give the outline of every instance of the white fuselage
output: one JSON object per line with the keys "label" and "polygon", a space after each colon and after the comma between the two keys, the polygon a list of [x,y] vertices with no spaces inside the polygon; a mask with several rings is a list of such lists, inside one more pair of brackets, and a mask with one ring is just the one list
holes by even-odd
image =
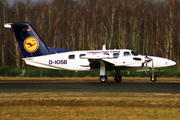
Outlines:
{"label": "white fuselage", "polygon": [[[145,62],[145,58],[146,56],[134,54],[134,51],[126,49],[118,49],[116,50],[101,50],[81,51],[75,51],[60,53],[47,55],[35,57],[24,58],[22,59],[26,61],[26,64],[38,67],[45,68],[64,70],[83,71],[87,71],[91,70],[90,64],[89,60],[104,61],[102,62],[108,63],[115,67],[119,67],[119,69],[143,69]],[[153,68],[168,67],[176,64],[175,62],[165,58],[151,56],[147,56],[150,58],[153,59]],[[152,61],[148,61],[146,66],[150,68],[152,68]]]}

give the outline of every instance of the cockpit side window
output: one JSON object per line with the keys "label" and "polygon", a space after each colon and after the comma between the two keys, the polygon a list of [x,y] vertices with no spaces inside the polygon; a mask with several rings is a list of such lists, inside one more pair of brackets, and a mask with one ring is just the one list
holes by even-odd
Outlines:
{"label": "cockpit side window", "polygon": [[130,56],[132,55],[128,52],[124,52],[124,56]]}
{"label": "cockpit side window", "polygon": [[140,55],[134,51],[131,51],[132,55],[136,56]]}

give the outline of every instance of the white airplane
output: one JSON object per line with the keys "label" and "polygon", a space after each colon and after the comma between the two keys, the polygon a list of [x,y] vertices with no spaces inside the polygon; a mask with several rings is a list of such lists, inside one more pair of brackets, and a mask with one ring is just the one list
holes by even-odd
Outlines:
{"label": "white airplane", "polygon": [[164,58],[152,56],[140,55],[132,50],[126,49],[122,49],[106,50],[105,45],[104,45],[102,50],[94,50],[80,51],[76,51],[65,49],[49,47],[44,44],[29,23],[7,23],[3,26],[7,28],[12,28],[21,49],[22,53],[24,57],[23,60],[25,60],[26,64],[38,67],[45,68],[63,70],[80,71],[84,71],[99,70],[100,72],[100,81],[102,82],[106,82],[107,80],[105,73],[106,70],[110,70],[108,71],[114,70],[116,71],[115,80],[116,82],[120,82],[122,79],[120,72],[122,70],[143,70],[147,71],[149,69],[153,70],[152,71],[152,75],[150,79],[152,82],[156,82],[156,78],[154,74],[154,69],[157,68],[173,66],[177,63],[173,61],[165,58]]}

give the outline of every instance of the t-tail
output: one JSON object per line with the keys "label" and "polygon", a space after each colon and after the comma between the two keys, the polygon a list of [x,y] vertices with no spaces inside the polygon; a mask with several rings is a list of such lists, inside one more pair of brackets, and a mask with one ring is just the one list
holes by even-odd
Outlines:
{"label": "t-tail", "polygon": [[7,23],[3,26],[7,28],[12,28],[17,40],[21,50],[24,57],[24,58],[31,57],[46,55],[51,54],[57,53],[70,51],[71,50],[55,48],[46,46],[42,41],[33,28],[29,23]]}

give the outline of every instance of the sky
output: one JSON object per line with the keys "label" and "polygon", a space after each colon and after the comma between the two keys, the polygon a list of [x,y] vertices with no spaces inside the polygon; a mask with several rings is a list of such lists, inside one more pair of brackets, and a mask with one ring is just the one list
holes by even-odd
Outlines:
{"label": "sky", "polygon": [[[15,1],[18,1],[16,0],[7,0],[9,3],[11,7],[13,5]],[[32,0],[33,2],[40,1],[42,0]],[[164,0],[153,0],[156,1],[161,1],[159,2],[164,1],[166,0]],[[45,0],[48,1],[53,1],[51,0]],[[25,0],[23,0],[23,1],[24,1]]]}
{"label": "sky", "polygon": [[[14,4],[15,1],[17,1],[17,0],[7,0],[9,3],[10,6],[12,6]],[[41,1],[41,0],[30,0],[34,2],[36,2],[36,1]],[[51,1],[51,0],[46,0],[46,1]],[[24,1],[24,0],[21,1]],[[45,1],[45,0],[44,0]]]}

